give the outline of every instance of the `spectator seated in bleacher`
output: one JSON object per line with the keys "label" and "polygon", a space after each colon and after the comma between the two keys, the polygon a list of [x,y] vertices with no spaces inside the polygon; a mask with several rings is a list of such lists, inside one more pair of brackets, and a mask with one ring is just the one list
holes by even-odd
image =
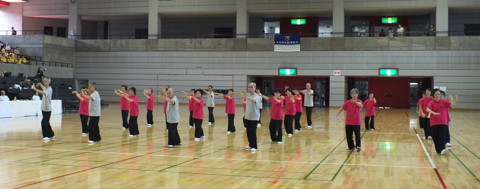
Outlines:
{"label": "spectator seated in bleacher", "polygon": [[10,100],[8,96],[6,96],[6,92],[3,90],[1,90],[0,93],[0,101],[10,101]]}

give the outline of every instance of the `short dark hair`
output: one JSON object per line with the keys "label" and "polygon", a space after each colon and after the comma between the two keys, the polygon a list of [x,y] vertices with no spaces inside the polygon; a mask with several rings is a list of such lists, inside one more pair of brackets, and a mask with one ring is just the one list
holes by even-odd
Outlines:
{"label": "short dark hair", "polygon": [[292,93],[293,93],[292,89],[288,88],[284,91],[286,92],[288,91]]}
{"label": "short dark hair", "polygon": [[121,87],[125,89],[127,92],[128,89],[127,85],[121,85]]}
{"label": "short dark hair", "polygon": [[234,90],[232,89],[228,89],[228,91],[230,91],[234,92]]}
{"label": "short dark hair", "polygon": [[210,86],[213,90],[213,86],[212,85],[208,85],[209,88]]}
{"label": "short dark hair", "polygon": [[203,90],[199,89],[197,89],[196,88],[195,93],[200,92],[201,95],[203,95]]}
{"label": "short dark hair", "polygon": [[135,87],[131,87],[130,89],[130,91],[131,89],[136,96],[136,88]]}

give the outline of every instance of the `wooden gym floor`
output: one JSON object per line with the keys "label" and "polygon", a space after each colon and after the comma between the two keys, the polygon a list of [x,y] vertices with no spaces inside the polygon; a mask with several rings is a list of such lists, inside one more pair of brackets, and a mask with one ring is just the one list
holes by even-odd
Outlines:
{"label": "wooden gym floor", "polygon": [[[238,106],[235,121],[237,133],[226,135],[227,118],[222,105],[215,108],[216,125],[212,126],[207,125],[208,120],[204,120],[203,128],[206,135],[206,141],[194,142],[193,137],[194,129],[188,128],[188,113],[186,104],[181,106],[181,121],[178,127],[182,142],[182,146],[171,149],[166,148],[166,136],[161,104],[156,105],[154,113],[155,126],[151,128],[146,128],[145,109],[142,104],[139,119],[140,137],[131,139],[128,136],[128,131],[122,132],[119,104],[112,104],[103,109],[100,120],[101,142],[92,146],[87,143],[89,137],[82,137],[80,122],[78,114],[53,115],[51,121],[57,140],[46,143],[42,141],[40,126],[41,117],[33,117],[0,119],[0,188],[215,188],[443,188],[442,184],[449,188],[480,188],[480,146],[478,145],[480,133],[480,110],[452,110],[450,127],[452,148],[446,155],[433,154],[433,141],[423,139],[423,132],[418,128],[417,117],[413,110],[405,109],[380,109],[376,117],[376,130],[366,132],[362,124],[362,152],[347,152],[343,118],[340,122],[335,116],[337,108],[315,108],[313,112],[314,129],[303,129],[290,138],[284,138],[284,144],[271,143],[268,130],[269,116],[268,108],[263,110],[262,119],[263,126],[257,130],[259,150],[255,153],[243,149],[247,144],[246,134],[242,125],[243,107]],[[302,126],[306,126],[305,112],[302,116]]]}

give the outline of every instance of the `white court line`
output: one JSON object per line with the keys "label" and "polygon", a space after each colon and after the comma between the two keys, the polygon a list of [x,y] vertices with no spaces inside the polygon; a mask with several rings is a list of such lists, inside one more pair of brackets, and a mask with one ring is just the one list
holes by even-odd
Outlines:
{"label": "white court line", "polygon": [[[189,158],[193,158],[213,160],[218,160],[241,161],[264,162],[277,163],[287,163],[310,164],[317,164],[317,161],[291,161],[269,160],[257,160],[237,158],[231,158],[211,157],[189,156],[171,155],[151,154],[129,153],[113,152],[95,151],[79,150],[57,149],[32,148],[28,147],[18,147],[4,146],[0,146],[0,147],[18,149],[18,148],[34,150],[48,150],[66,152],[73,152],[96,153],[110,154],[125,155],[133,155],[137,156],[140,155],[158,157],[166,157]],[[406,165],[392,165],[370,164],[365,164],[347,163],[343,165],[354,166],[363,166],[376,167],[411,168],[416,168],[420,169],[429,168],[433,167],[410,166]],[[344,163],[321,163],[327,165],[341,165]]]}
{"label": "white court line", "polygon": [[418,140],[421,144],[424,152],[428,158],[432,167],[430,168],[434,168],[435,170],[436,166],[430,156],[426,149],[426,148],[423,142],[419,136],[417,132],[415,133]]}

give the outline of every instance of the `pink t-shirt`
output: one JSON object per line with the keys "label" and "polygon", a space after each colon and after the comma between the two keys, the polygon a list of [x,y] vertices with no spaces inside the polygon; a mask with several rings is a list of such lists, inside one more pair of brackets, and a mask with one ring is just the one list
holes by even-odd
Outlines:
{"label": "pink t-shirt", "polygon": [[[347,100],[341,108],[347,112],[346,121],[346,125],[361,125],[361,108],[354,103],[349,100]],[[357,102],[362,103],[362,101],[358,99],[357,98]]]}
{"label": "pink t-shirt", "polygon": [[151,111],[153,111],[154,107],[154,102],[155,98],[153,94],[149,94],[148,96],[150,97],[147,101],[146,108]]}
{"label": "pink t-shirt", "polygon": [[134,101],[132,103],[131,101],[130,108],[131,106],[130,112],[130,116],[138,116],[139,112],[138,100],[138,96],[134,95],[128,97]]}
{"label": "pink t-shirt", "polygon": [[194,100],[193,111],[193,113],[192,118],[197,119],[202,119],[203,121],[204,117],[204,112],[203,110],[204,102],[203,98],[199,98],[195,97],[196,98],[200,101],[198,102]]}
{"label": "pink t-shirt", "polygon": [[420,99],[417,105],[421,105],[422,106],[422,110],[426,117],[427,115],[428,117],[428,111],[427,113],[426,109],[429,103],[430,102],[435,99],[432,97],[424,97]]}
{"label": "pink t-shirt", "polygon": [[[190,99],[189,100],[188,107],[189,111],[193,111],[194,106],[195,102],[193,99],[194,98]],[[195,96],[193,95],[188,95],[193,97]]]}
{"label": "pink t-shirt", "polygon": [[269,101],[271,104],[271,119],[276,120],[283,120],[284,116],[283,108],[284,102],[284,100],[279,98],[280,102],[279,104],[273,97],[269,97]]}
{"label": "pink t-shirt", "polygon": [[[80,101],[79,108],[79,113],[80,115],[84,115],[88,116],[89,114],[89,99],[83,97],[84,100],[82,101]],[[89,94],[86,94],[86,96],[89,96]]]}
{"label": "pink t-shirt", "polygon": [[246,112],[246,99],[242,99],[243,104],[244,112]]}
{"label": "pink t-shirt", "polygon": [[430,126],[439,125],[448,125],[449,120],[448,111],[451,106],[451,102],[449,100],[443,99],[438,100],[440,101],[436,101],[434,100],[429,103],[427,107],[431,110],[435,112],[440,113],[440,115],[437,115],[431,114],[430,119]]}
{"label": "pink t-shirt", "polygon": [[129,111],[130,109],[130,102],[126,99],[124,97],[120,97],[120,103],[121,101],[120,108],[121,110],[125,110]]}
{"label": "pink t-shirt", "polygon": [[[303,102],[302,98],[303,99],[301,94],[297,94],[295,99],[296,108],[296,112],[303,112],[303,106],[302,108]],[[296,99],[298,98],[301,100]]]}
{"label": "pink t-shirt", "polygon": [[374,116],[376,115],[375,108],[375,104],[374,100],[367,99],[363,104],[364,108],[365,106],[366,111],[365,116],[368,117]]}
{"label": "pink t-shirt", "polygon": [[294,98],[293,95],[290,99],[288,96],[285,96],[285,107],[286,111],[285,114],[288,115],[295,115],[296,113],[296,107],[295,103],[290,100]]}
{"label": "pink t-shirt", "polygon": [[225,96],[227,95],[224,95],[224,99],[226,100],[225,112],[228,114],[235,114],[235,99],[232,95],[230,99]]}
{"label": "pink t-shirt", "polygon": [[164,102],[163,109],[163,114],[167,114],[166,113],[168,102],[164,101],[163,104]]}

